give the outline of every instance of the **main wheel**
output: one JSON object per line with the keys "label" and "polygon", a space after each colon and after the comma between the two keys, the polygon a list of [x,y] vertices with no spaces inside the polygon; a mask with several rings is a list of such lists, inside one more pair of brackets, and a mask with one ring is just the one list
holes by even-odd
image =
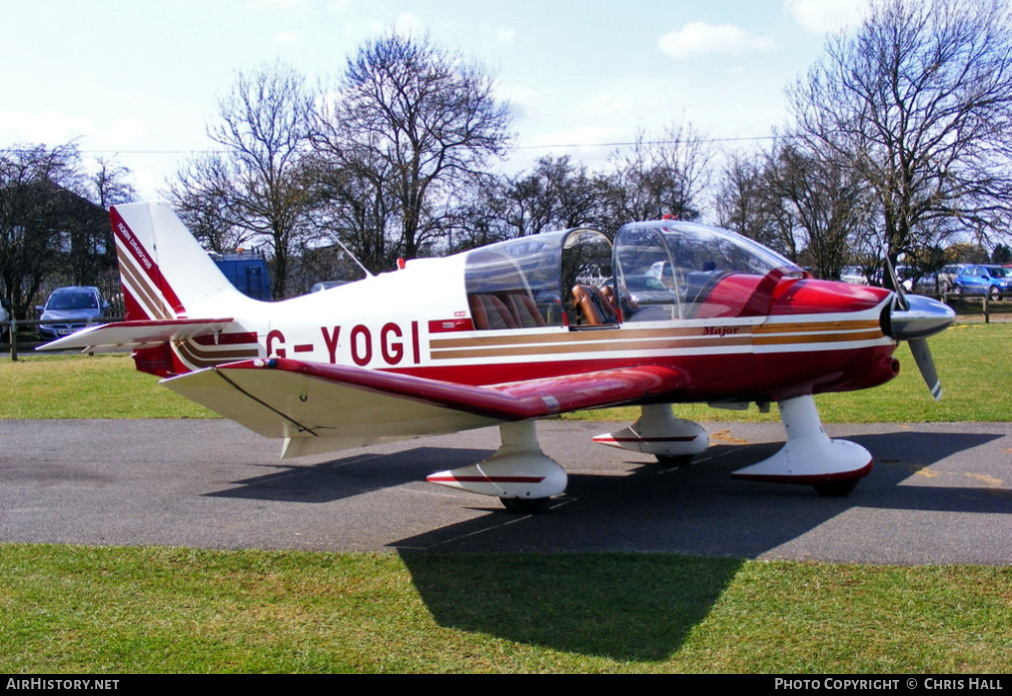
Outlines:
{"label": "main wheel", "polygon": [[500,498],[501,502],[507,511],[519,514],[533,514],[544,510],[547,506],[549,498]]}
{"label": "main wheel", "polygon": [[829,481],[820,483],[812,484],[814,489],[819,495],[827,497],[843,497],[852,492],[858,483],[859,479],[852,479],[844,481]]}
{"label": "main wheel", "polygon": [[666,467],[680,467],[690,465],[695,456],[694,454],[687,454],[685,455],[674,455],[670,456],[664,455],[655,455],[656,458],[659,464]]}

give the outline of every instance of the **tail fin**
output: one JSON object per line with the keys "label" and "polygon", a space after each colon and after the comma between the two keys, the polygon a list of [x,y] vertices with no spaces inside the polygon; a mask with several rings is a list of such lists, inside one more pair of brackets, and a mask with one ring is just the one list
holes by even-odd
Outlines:
{"label": "tail fin", "polygon": [[110,214],[117,250],[127,321],[154,320],[159,321],[204,316],[218,316],[223,311],[232,312],[237,303],[252,302],[231,284],[166,203],[139,203],[112,207]]}

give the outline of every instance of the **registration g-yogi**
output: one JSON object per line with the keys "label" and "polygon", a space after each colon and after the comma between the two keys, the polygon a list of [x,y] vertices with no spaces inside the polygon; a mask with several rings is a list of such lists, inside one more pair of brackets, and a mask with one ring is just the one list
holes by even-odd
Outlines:
{"label": "registration g-yogi", "polygon": [[651,454],[664,463],[684,463],[707,448],[709,436],[699,424],[673,417],[671,403],[704,402],[729,407],[777,404],[788,438],[778,454],[732,474],[750,480],[810,484],[821,494],[846,495],[872,468],[872,454],[856,443],[829,438],[822,429],[813,394],[878,387],[898,374],[897,341],[908,340],[917,364],[936,399],[942,395],[926,339],[953,322],[953,310],[930,298],[816,279],[777,253],[734,233],[697,224],[667,220],[626,224],[610,238],[599,231],[580,228],[516,239],[448,257],[409,261],[400,269],[323,291],[272,303],[253,300],[236,291],[167,205],[142,203],[115,207],[111,212],[126,307],[125,321],[87,329],[48,344],[45,349],[131,350],[138,370],[161,377],[165,386],[265,436],[283,438],[285,458],[494,425],[500,426],[501,447],[485,462],[429,475],[431,482],[498,497],[509,510],[532,511],[567,489],[566,470],[539,449],[535,420],[571,410],[620,405],[640,405],[640,419],[626,428],[593,438],[603,444]]}

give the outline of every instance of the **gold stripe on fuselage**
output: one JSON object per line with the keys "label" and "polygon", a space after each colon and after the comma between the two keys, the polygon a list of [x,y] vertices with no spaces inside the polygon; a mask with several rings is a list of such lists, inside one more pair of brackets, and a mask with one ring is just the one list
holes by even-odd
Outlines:
{"label": "gold stripe on fuselage", "polygon": [[470,336],[463,338],[439,338],[430,341],[431,358],[435,360],[448,360],[608,352],[643,351],[664,351],[703,348],[746,348],[750,346],[782,346],[879,340],[884,337],[877,320],[849,320],[843,321],[797,322],[756,325],[719,325],[657,329],[600,329],[518,335]]}
{"label": "gold stripe on fuselage", "polygon": [[191,340],[174,341],[174,347],[180,359],[193,369],[200,369],[235,361],[259,357],[259,348],[232,348],[224,350],[205,350]]}

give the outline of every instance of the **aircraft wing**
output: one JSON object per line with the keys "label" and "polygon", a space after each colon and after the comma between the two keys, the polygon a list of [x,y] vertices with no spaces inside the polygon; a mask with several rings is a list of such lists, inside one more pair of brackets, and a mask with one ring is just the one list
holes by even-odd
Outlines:
{"label": "aircraft wing", "polygon": [[573,410],[630,403],[676,391],[688,384],[685,375],[676,369],[649,365],[481,387],[457,384],[394,373],[284,359],[260,359],[222,365],[164,380],[163,385],[267,437],[286,437],[285,458],[436,434],[443,434],[500,423],[541,417]]}
{"label": "aircraft wing", "polygon": [[234,321],[230,317],[221,319],[190,319],[123,321],[89,327],[38,347],[37,350],[61,350],[81,348],[86,352],[109,352],[140,349],[179,339],[191,338],[224,330]]}

